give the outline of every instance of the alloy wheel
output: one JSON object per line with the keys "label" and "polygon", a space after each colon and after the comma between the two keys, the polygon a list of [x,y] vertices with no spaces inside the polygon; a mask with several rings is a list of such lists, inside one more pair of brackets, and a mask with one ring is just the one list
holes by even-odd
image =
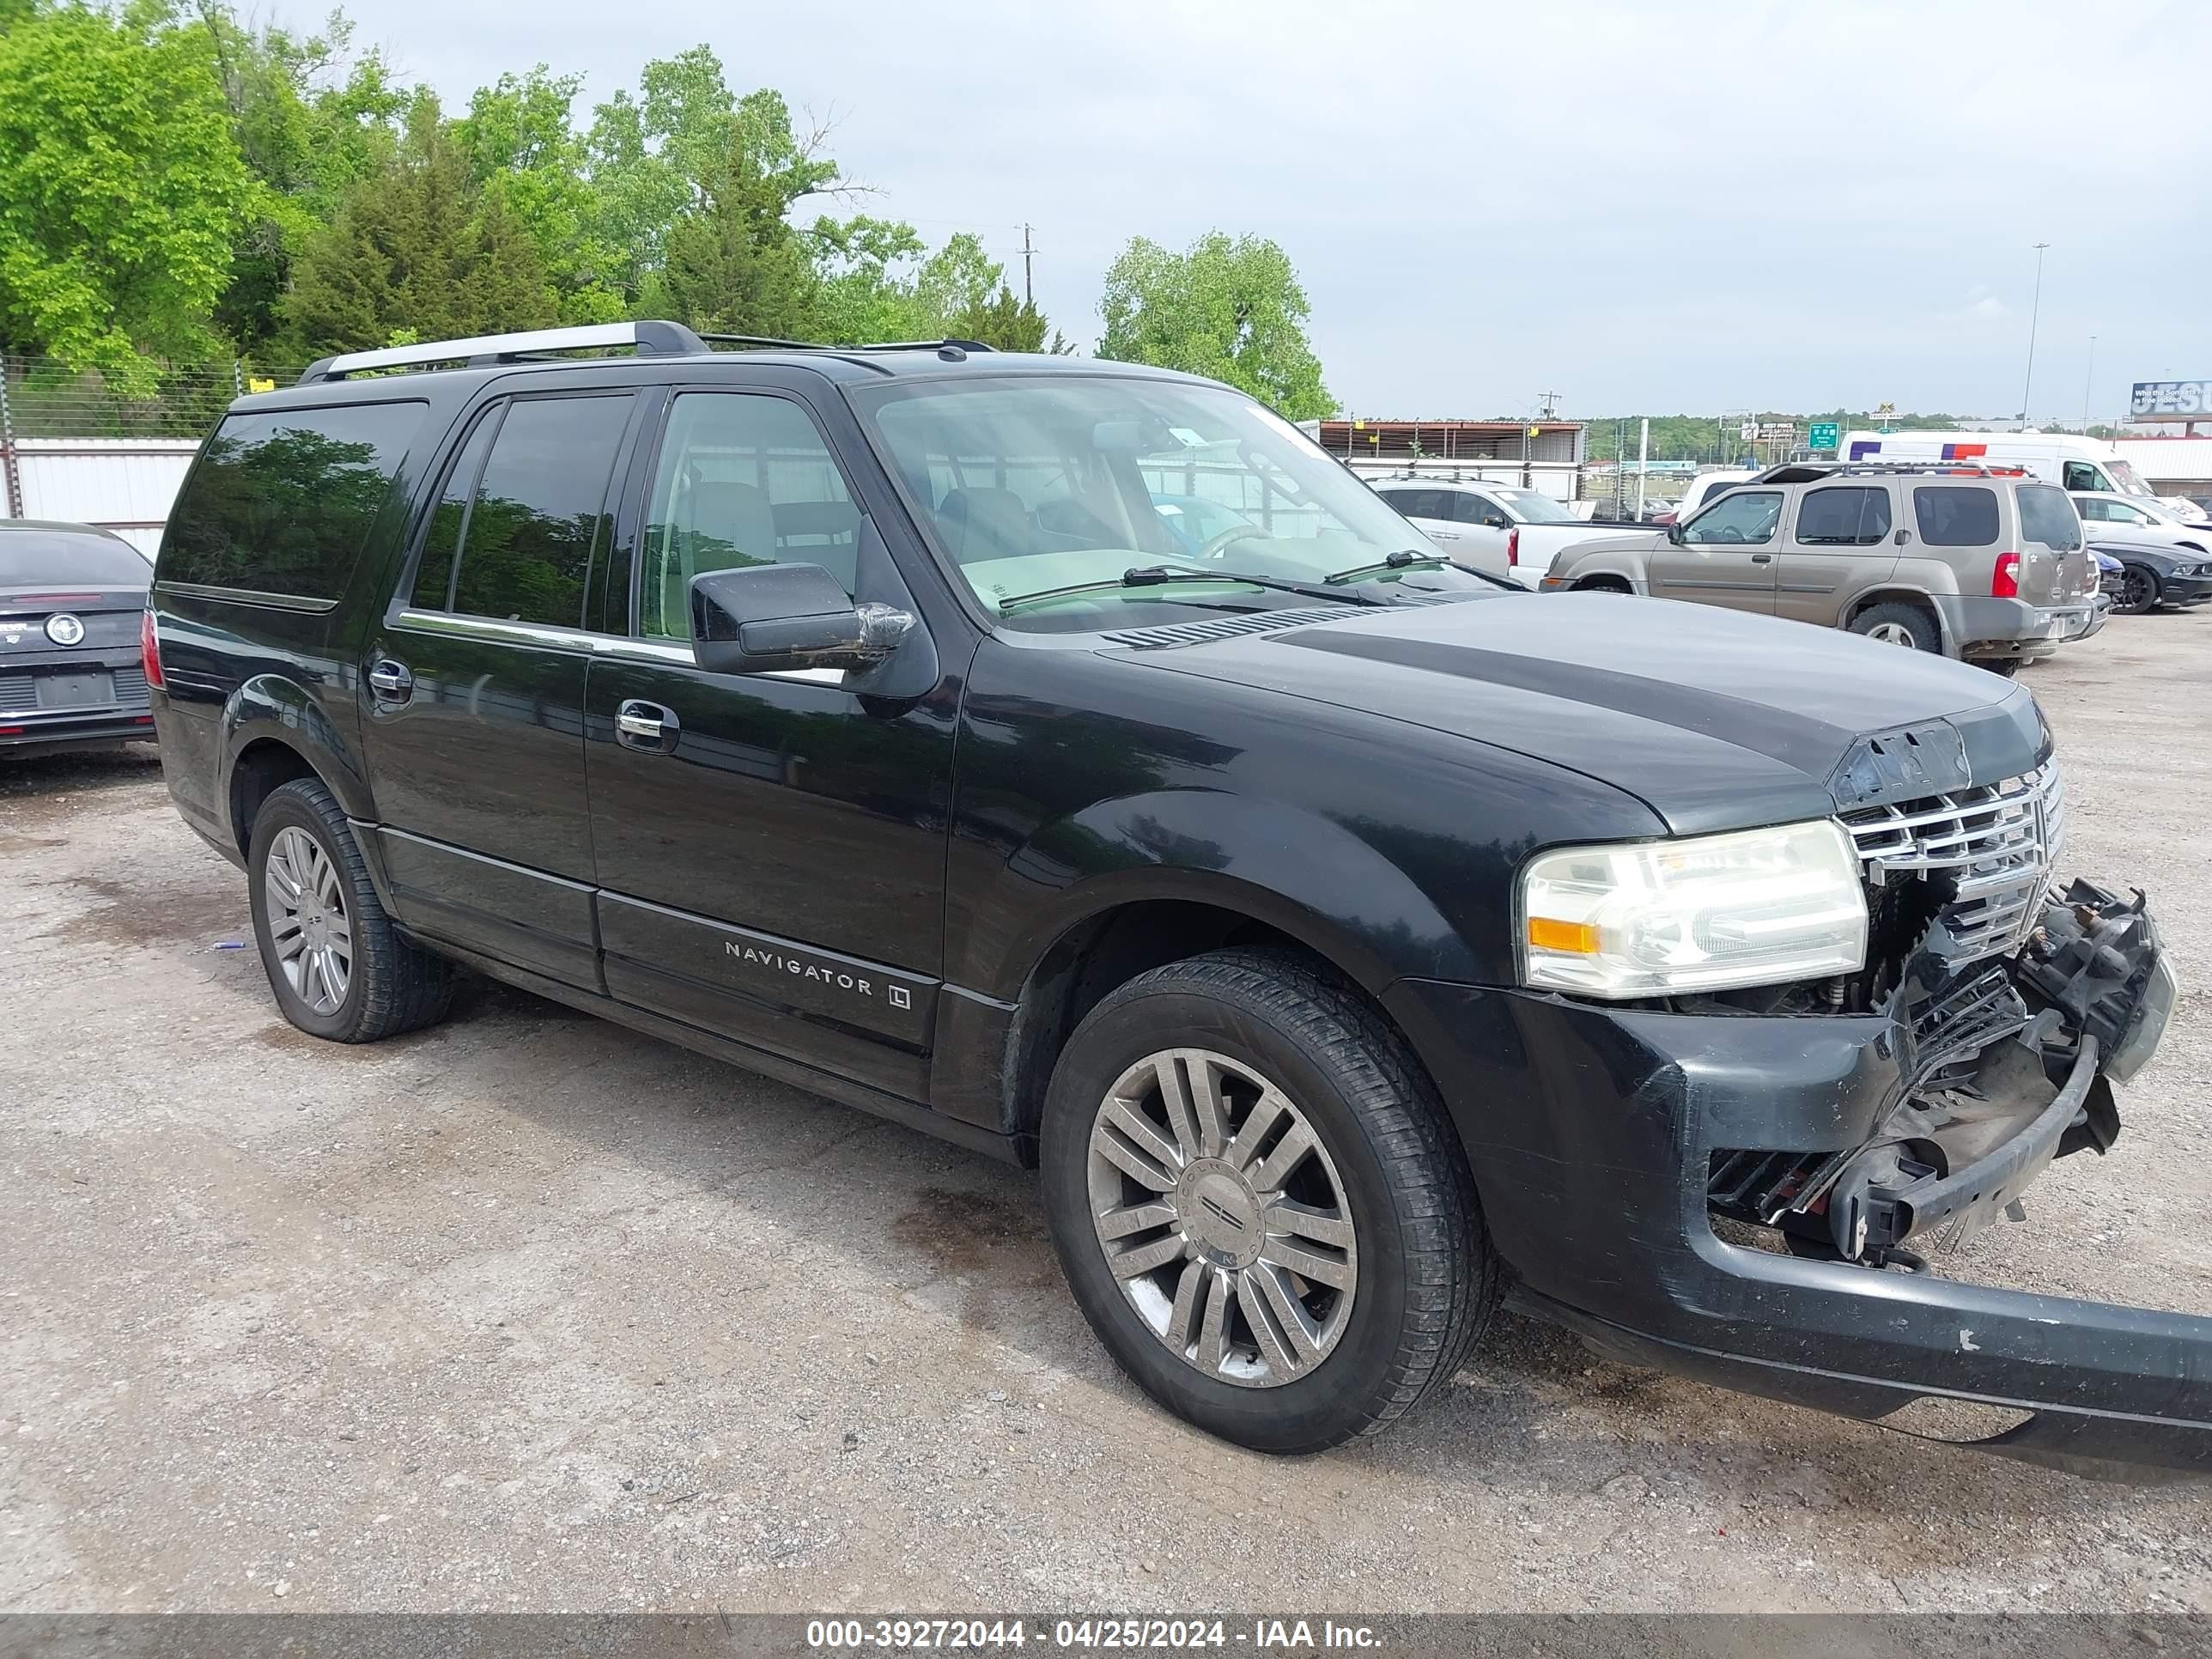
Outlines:
{"label": "alloy wheel", "polygon": [[1341,1179],[1312,1123],[1279,1087],[1246,1065],[1211,1050],[1175,1048],[1153,1053],[1127,1069],[1098,1105],[1089,1142],[1088,1179],[1093,1224],[1108,1266],[1132,1308],[1162,1344],[1205,1376],[1240,1387],[1276,1387],[1310,1373],[1334,1350],[1348,1324],[1358,1279],[1357,1234]]}
{"label": "alloy wheel", "polygon": [[353,938],[337,864],[313,836],[301,829],[289,826],[280,830],[270,845],[264,871],[269,933],[279,968],[292,991],[313,1015],[334,1015],[345,1001],[353,965]]}
{"label": "alloy wheel", "polygon": [[2154,601],[2154,590],[2152,581],[2148,573],[2137,567],[2130,565],[2124,569],[2121,608],[2131,613],[2137,613],[2149,610]]}
{"label": "alloy wheel", "polygon": [[1886,622],[1878,623],[1868,631],[1867,637],[1875,641],[1917,649],[1918,643],[1908,628],[1900,623]]}

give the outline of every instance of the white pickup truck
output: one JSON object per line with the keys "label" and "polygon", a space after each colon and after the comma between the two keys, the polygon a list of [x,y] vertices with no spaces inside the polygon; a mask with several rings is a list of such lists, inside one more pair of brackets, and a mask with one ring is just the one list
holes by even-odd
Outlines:
{"label": "white pickup truck", "polygon": [[1536,490],[1486,482],[1462,482],[1414,475],[1372,480],[1370,487],[1455,563],[1515,580],[1534,589],[1563,548],[1620,531],[1618,526],[1600,526],[1576,518],[1562,503]]}

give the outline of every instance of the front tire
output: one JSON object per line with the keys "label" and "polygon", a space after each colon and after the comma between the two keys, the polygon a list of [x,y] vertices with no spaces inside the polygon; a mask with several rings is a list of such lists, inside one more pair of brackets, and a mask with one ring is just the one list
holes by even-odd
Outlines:
{"label": "front tire", "polygon": [[1086,1016],[1059,1058],[1044,1109],[1040,1152],[1045,1200],[1055,1249],[1077,1302],[1114,1358],[1155,1401],[1195,1425],[1255,1450],[1305,1454],[1382,1429],[1451,1378],[1495,1309],[1498,1280],[1464,1154],[1436,1091],[1401,1039],[1357,994],[1289,952],[1231,949],[1167,965],[1119,987]]}
{"label": "front tire", "polygon": [[248,861],[252,919],[261,959],[279,1007],[291,1024],[310,1035],[343,1042],[370,1042],[434,1023],[448,1011],[453,987],[451,965],[402,939],[381,907],[343,811],[319,780],[301,778],[270,792],[254,819]]}

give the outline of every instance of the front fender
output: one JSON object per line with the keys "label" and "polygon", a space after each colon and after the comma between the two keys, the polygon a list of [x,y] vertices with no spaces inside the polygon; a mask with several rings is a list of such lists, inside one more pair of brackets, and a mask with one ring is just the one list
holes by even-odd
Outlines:
{"label": "front fender", "polygon": [[1050,946],[1084,923],[1120,905],[1178,899],[1212,904],[1271,927],[1320,953],[1375,994],[1407,975],[1476,981],[1481,965],[1429,895],[1379,849],[1337,821],[1285,804],[1195,788],[1155,791],[1101,800],[1041,827],[1006,860],[998,902],[986,907],[1004,926],[979,926],[951,978],[1013,1000]]}

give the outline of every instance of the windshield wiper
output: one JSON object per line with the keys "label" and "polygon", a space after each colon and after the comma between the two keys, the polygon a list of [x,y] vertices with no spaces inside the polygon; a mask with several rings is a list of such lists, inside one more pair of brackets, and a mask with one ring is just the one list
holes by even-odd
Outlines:
{"label": "windshield wiper", "polygon": [[1389,601],[1319,584],[1239,572],[1218,571],[1188,566],[1156,565],[1127,568],[1119,577],[1073,584],[1000,599],[997,607],[1002,612],[1012,606],[1095,591],[1164,585],[1185,580],[1252,586],[1338,602],[1369,606],[1388,605]]}
{"label": "windshield wiper", "polygon": [[1441,552],[1423,554],[1413,550],[1401,550],[1389,555],[1381,561],[1333,573],[1323,579],[1327,583],[1334,584],[1351,582],[1370,575],[1417,568],[1442,568],[1452,562]]}

